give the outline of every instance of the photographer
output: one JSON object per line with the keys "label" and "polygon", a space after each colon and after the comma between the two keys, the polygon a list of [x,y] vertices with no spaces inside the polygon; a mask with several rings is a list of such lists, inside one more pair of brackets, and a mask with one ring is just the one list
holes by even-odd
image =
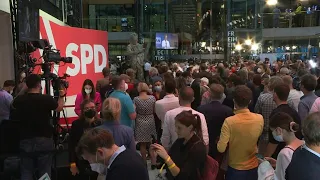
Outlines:
{"label": "photographer", "polygon": [[18,96],[13,102],[12,106],[15,110],[16,118],[20,123],[20,134],[21,172],[21,180],[30,180],[34,179],[34,175],[37,169],[38,174],[37,178],[41,177],[43,174],[47,173],[51,177],[52,152],[54,149],[54,143],[52,138],[53,132],[52,124],[50,126],[50,116],[52,110],[59,111],[63,111],[64,102],[64,98],[66,94],[64,90],[59,90],[59,98],[57,102],[52,96],[41,94],[42,87],[41,86],[41,76],[34,74],[30,74],[25,81],[28,88],[28,92],[26,94]]}

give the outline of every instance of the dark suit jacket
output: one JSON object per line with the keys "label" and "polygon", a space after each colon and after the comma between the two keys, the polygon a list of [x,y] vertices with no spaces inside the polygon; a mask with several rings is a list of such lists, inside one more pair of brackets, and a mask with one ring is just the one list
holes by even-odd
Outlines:
{"label": "dark suit jacket", "polygon": [[200,72],[196,74],[195,73],[195,77],[200,79],[204,77],[208,78],[209,82],[209,84],[213,83],[211,82],[213,77],[211,73],[204,71],[202,71]]}
{"label": "dark suit jacket", "polygon": [[192,109],[196,110],[201,104],[201,92],[200,83],[200,79],[196,79],[192,82],[191,87],[193,89],[194,93],[194,100],[191,105]]}
{"label": "dark suit jacket", "polygon": [[210,103],[205,105],[199,106],[198,111],[203,114],[204,114],[207,124],[208,128],[209,140],[209,155],[214,158],[218,155],[217,146],[217,141],[219,138],[222,126],[226,118],[234,115],[233,110],[229,107],[222,104],[218,101],[213,101]]}
{"label": "dark suit jacket", "polygon": [[127,149],[121,153],[115,158],[107,172],[106,180],[149,180],[148,170],[147,169],[140,155],[134,151]]}
{"label": "dark suit jacket", "polygon": [[110,81],[109,82],[109,78],[101,78],[103,79],[99,79],[96,84],[96,92],[100,92],[101,88],[107,85],[109,85]]}

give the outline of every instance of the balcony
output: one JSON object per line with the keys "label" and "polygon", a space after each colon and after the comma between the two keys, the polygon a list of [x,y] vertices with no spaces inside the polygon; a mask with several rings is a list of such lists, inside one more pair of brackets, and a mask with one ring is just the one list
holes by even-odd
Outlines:
{"label": "balcony", "polygon": [[[304,12],[301,15],[301,24],[302,25],[298,26],[296,20],[297,15],[296,17],[293,13],[282,13],[278,14],[272,13],[264,13],[263,16],[263,27],[266,28],[272,28],[277,26],[279,28],[283,28],[302,27],[310,27],[319,26],[320,20],[320,12],[316,12],[311,14],[306,14],[308,13]],[[277,24],[277,18],[279,22]]]}
{"label": "balcony", "polygon": [[84,18],[83,21],[83,26],[84,28],[93,29],[111,32],[135,32],[136,28],[135,22],[135,18],[133,17],[102,17],[98,18]]}
{"label": "balcony", "polygon": [[271,13],[267,13],[263,14],[263,20],[262,25],[263,23],[262,35],[264,39],[275,39],[273,38],[281,39],[285,39],[292,38],[297,39],[310,38],[317,37],[320,31],[320,26],[319,22],[320,16],[320,12],[316,12],[311,14],[307,14],[304,12],[301,16],[300,25],[293,13],[282,13],[279,15]]}

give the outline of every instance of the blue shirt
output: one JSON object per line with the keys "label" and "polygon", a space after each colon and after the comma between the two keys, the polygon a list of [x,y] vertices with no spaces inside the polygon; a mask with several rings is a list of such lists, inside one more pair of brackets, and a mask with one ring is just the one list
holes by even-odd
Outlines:
{"label": "blue shirt", "polygon": [[0,125],[2,120],[9,120],[10,114],[10,107],[11,103],[13,100],[13,99],[12,95],[8,93],[8,92],[4,90],[0,90]]}
{"label": "blue shirt", "polygon": [[136,150],[135,142],[133,129],[123,125],[120,125],[118,122],[114,121],[107,121],[102,124],[103,125],[96,127],[99,128],[106,130],[112,134],[116,145],[119,146],[120,146],[124,145],[126,148],[131,150],[134,151]]}
{"label": "blue shirt", "polygon": [[131,127],[132,125],[132,121],[129,115],[135,112],[134,105],[132,100],[129,95],[128,96],[125,92],[117,90],[114,90],[110,95],[109,97],[118,98],[121,104],[121,111],[120,122],[123,126],[124,125]]}
{"label": "blue shirt", "polygon": [[320,159],[320,154],[311,149],[305,145],[304,144],[303,148],[315,155],[319,157]]}
{"label": "blue shirt", "polygon": [[124,146],[122,146],[118,148],[117,151],[114,152],[114,153],[109,160],[109,164],[108,162],[109,166],[108,164],[108,169],[110,169],[110,165],[111,166],[113,162],[119,154],[126,150],[126,147]]}
{"label": "blue shirt", "polygon": [[318,97],[319,96],[316,96],[313,92],[311,93],[310,93],[301,97],[300,100],[299,104],[298,105],[298,112],[301,120],[303,123],[303,120],[307,117],[312,106],[315,101]]}

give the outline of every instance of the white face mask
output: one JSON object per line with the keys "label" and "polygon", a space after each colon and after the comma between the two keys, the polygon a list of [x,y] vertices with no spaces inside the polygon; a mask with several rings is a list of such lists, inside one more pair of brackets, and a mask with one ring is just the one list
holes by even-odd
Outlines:
{"label": "white face mask", "polygon": [[128,85],[129,84],[125,83],[125,91],[129,90],[128,89]]}
{"label": "white face mask", "polygon": [[85,93],[88,94],[90,94],[92,91],[92,89],[85,89]]}
{"label": "white face mask", "polygon": [[105,165],[98,163],[92,163],[91,165],[90,163],[91,169],[91,170],[103,175],[106,175],[107,167]]}
{"label": "white face mask", "polygon": [[13,94],[13,90],[11,90],[10,92],[11,96]]}
{"label": "white face mask", "polygon": [[262,73],[262,72],[261,68],[258,68],[257,71],[258,73]]}
{"label": "white face mask", "polygon": [[26,73],[22,73],[21,76],[21,78],[25,78],[26,77]]}
{"label": "white face mask", "polygon": [[96,163],[92,163],[90,164],[91,168],[91,170],[103,175],[106,175],[107,173],[107,166],[103,164],[99,163],[98,162],[98,158],[96,153]]}

